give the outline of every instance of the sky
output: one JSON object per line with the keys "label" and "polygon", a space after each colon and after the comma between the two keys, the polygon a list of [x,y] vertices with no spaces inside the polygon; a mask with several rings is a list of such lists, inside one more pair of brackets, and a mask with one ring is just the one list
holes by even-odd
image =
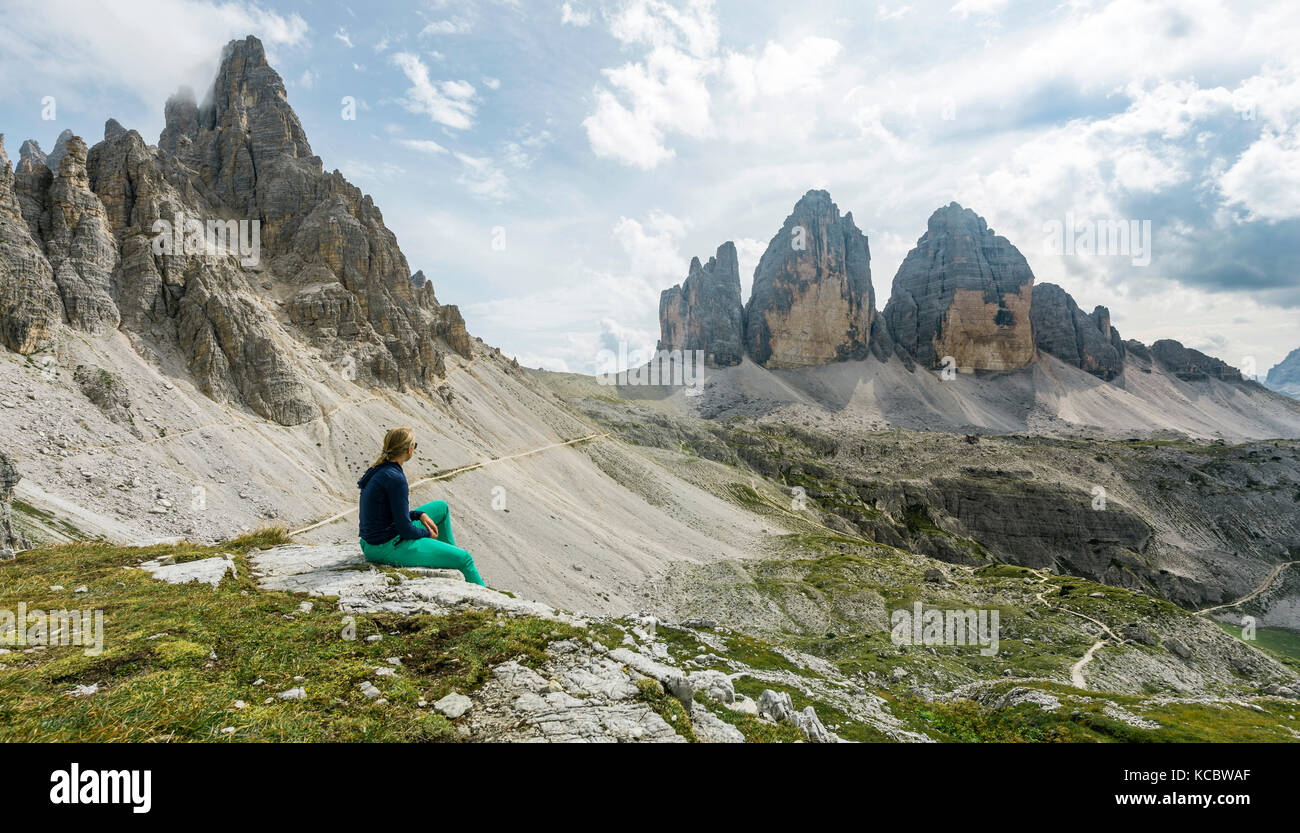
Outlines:
{"label": "sky", "polygon": [[[179,87],[209,88],[225,41],[251,34],[260,37],[317,154],[376,200],[411,265],[431,278],[440,302],[459,304],[471,332],[530,366],[591,373],[603,349],[654,347],[659,292],[685,278],[692,256],[706,260],[727,239],[737,244],[745,297],[759,257],[801,194],[823,188],[869,237],[877,302],[883,309],[897,268],[935,209],[954,200],[978,213],[1025,254],[1039,282],[1059,283],[1087,310],[1103,304],[1126,339],[1174,338],[1260,376],[1300,343],[1300,9],[1292,0],[1254,3],[1205,0],[842,2],[670,0],[307,3],[176,0],[125,3],[43,0],[38,13],[16,0],[0,0],[0,129],[12,160],[23,138],[36,138],[47,151],[65,127],[95,143],[110,116],[156,143],[166,98]],[[1058,242],[1067,222],[1080,231],[1114,221],[1151,229],[1147,253],[1070,251]]]}

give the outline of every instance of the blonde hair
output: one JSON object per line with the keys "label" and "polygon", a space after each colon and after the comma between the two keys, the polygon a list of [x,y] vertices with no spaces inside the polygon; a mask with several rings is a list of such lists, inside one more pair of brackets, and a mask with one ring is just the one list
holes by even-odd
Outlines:
{"label": "blonde hair", "polygon": [[397,427],[389,430],[385,435],[381,455],[374,461],[373,466],[378,466],[399,456],[413,444],[413,430],[408,427]]}

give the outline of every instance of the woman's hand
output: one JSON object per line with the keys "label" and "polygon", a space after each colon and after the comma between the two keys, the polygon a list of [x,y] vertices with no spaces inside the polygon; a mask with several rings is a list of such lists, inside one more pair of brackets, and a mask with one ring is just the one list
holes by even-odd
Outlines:
{"label": "woman's hand", "polygon": [[421,513],[420,520],[430,532],[435,539],[438,537],[438,528],[427,513]]}

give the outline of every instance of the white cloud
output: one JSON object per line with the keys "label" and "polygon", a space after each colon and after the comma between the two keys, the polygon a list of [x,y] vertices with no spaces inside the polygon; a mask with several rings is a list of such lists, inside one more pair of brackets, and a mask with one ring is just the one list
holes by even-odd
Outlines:
{"label": "white cloud", "polygon": [[675,154],[665,144],[665,134],[674,131],[697,139],[711,134],[710,95],[706,82],[719,66],[714,56],[718,40],[718,27],[711,0],[692,0],[681,10],[661,0],[635,0],[622,7],[611,19],[610,32],[627,45],[644,45],[651,49],[642,61],[602,70],[612,90],[597,88],[595,111],[583,121],[593,153],[600,157],[609,158],[646,170],[652,169]]}
{"label": "white cloud", "polygon": [[298,80],[298,85],[306,89],[311,89],[314,85],[315,77],[311,71],[307,70],[302,73]]}
{"label": "white cloud", "polygon": [[406,176],[406,170],[399,165],[389,162],[378,162],[358,160],[348,160],[340,167],[340,171],[349,179],[365,190],[377,183],[393,182],[398,181]]}
{"label": "white cloud", "polygon": [[901,6],[894,10],[890,10],[884,3],[877,6],[876,20],[898,20],[915,11],[914,7],[907,5]]}
{"label": "white cloud", "polygon": [[648,171],[676,155],[668,140],[674,134],[699,141],[720,136],[731,141],[797,137],[811,132],[817,121],[816,107],[830,70],[842,53],[842,45],[830,38],[807,34],[788,44],[771,41],[752,54],[718,50],[718,25],[711,1],[695,0],[681,9],[657,0],[627,3],[610,21],[610,32],[623,43],[648,47],[641,60],[602,70],[609,87],[597,87],[594,110],[583,122],[593,154]]}
{"label": "white cloud", "polygon": [[447,149],[432,140],[402,139],[397,141],[398,144],[413,150],[430,155],[435,155],[447,153]]}
{"label": "white cloud", "polygon": [[688,261],[679,252],[680,240],[685,232],[685,224],[676,217],[661,211],[652,211],[646,223],[622,216],[613,228],[614,236],[621,246],[639,277],[675,283],[684,278]]}
{"label": "white cloud", "polygon": [[655,168],[658,164],[675,154],[664,145],[662,130],[646,116],[637,114],[623,106],[613,95],[606,91],[598,91],[596,111],[583,122],[592,150],[598,157],[611,158],[647,170]]}
{"label": "white cloud", "polygon": [[1008,0],[961,0],[949,10],[965,18],[972,14],[985,15],[992,15],[999,11],[1007,4]]}
{"label": "white cloud", "polygon": [[401,69],[413,86],[409,88],[401,102],[409,112],[425,114],[433,121],[454,129],[467,129],[473,125],[476,108],[473,102],[476,96],[475,88],[466,81],[431,81],[426,65],[413,53],[401,52],[394,55],[392,60]]}
{"label": "white cloud", "polygon": [[334,33],[333,37],[342,43],[348,48],[353,48],[354,45],[346,29],[347,28],[340,28]]}
{"label": "white cloud", "polygon": [[564,2],[561,8],[561,23],[572,25],[578,27],[586,27],[591,23],[592,17],[591,13],[574,6],[568,2]]}
{"label": "white cloud", "polygon": [[781,43],[769,42],[756,58],[736,53],[727,57],[726,64],[726,76],[741,100],[747,102],[758,96],[782,96],[809,89],[822,83],[826,72],[842,52],[842,46],[836,41],[825,37],[809,36],[801,39],[789,50]]}
{"label": "white cloud", "polygon": [[422,37],[440,35],[451,35],[468,33],[472,28],[472,23],[466,18],[458,18],[438,20],[429,23],[418,33]]}
{"label": "white cloud", "polygon": [[105,89],[127,91],[152,109],[183,84],[202,91],[212,82],[224,43],[255,31],[275,63],[277,49],[304,46],[309,26],[299,14],[275,14],[249,2],[215,2],[211,0],[157,0],[149,5],[148,26],[111,4],[76,2],[72,0],[43,0],[38,11],[7,9],[0,31],[0,97],[54,95],[62,108],[99,105]]}
{"label": "white cloud", "polygon": [[456,181],[472,194],[478,197],[493,201],[504,201],[511,196],[509,181],[507,176],[492,159],[485,157],[475,157],[459,152],[454,155],[463,167]]}
{"label": "white cloud", "polygon": [[1243,152],[1233,165],[1219,177],[1218,184],[1228,204],[1246,209],[1251,219],[1271,221],[1300,217],[1300,127],[1287,134],[1266,133]]}
{"label": "white cloud", "polygon": [[501,87],[501,82],[499,78],[483,77],[482,82],[487,89],[497,90]]}

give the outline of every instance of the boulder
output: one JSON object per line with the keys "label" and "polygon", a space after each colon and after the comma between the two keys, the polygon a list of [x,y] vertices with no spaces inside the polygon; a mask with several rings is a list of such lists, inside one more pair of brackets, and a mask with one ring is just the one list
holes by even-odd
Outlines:
{"label": "boulder", "polygon": [[468,712],[472,706],[472,701],[467,696],[453,692],[433,703],[435,709],[450,719],[456,719]]}

